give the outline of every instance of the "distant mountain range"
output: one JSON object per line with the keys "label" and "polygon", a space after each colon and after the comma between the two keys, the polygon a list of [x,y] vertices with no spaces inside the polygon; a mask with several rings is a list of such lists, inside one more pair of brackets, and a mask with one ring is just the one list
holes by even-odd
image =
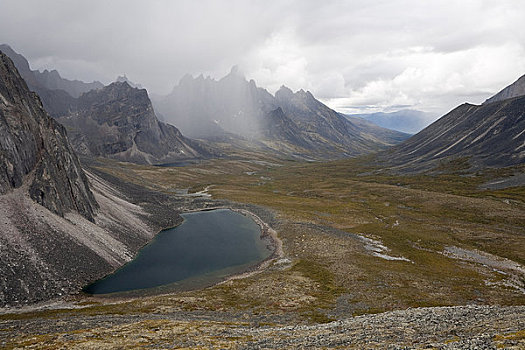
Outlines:
{"label": "distant mountain range", "polygon": [[426,128],[403,143],[388,150],[379,157],[382,162],[393,165],[393,169],[412,172],[429,171],[456,159],[466,160],[471,168],[476,169],[487,167],[504,167],[525,163],[525,78],[521,77],[518,81],[510,85],[489,99],[481,105],[463,104],[454,109]]}
{"label": "distant mountain range", "polygon": [[[468,159],[472,167],[494,166],[499,167],[523,163],[525,156],[524,107],[525,75],[479,106],[468,104],[461,105],[409,139],[408,134],[384,128],[375,124],[413,132],[425,125],[431,117],[419,111],[405,110],[392,113],[378,113],[370,115],[341,115],[319,101],[309,92],[302,90],[295,92],[283,86],[273,95],[246,78],[235,68],[221,80],[186,75],[169,95],[156,98],[153,107],[146,90],[134,88],[125,76],[117,77],[118,82],[105,87],[96,82],[88,84],[64,79],[56,72],[39,72],[30,70],[28,61],[7,46],[2,45],[20,67],[21,75],[30,82],[28,86],[39,94],[46,109],[67,128],[76,152],[88,156],[99,156],[140,163],[152,164],[167,163],[190,158],[215,157],[226,149],[220,145],[229,145],[229,149],[256,149],[287,157],[302,159],[334,159],[361,155],[395,146],[379,156],[390,167],[413,171],[427,171],[455,158]],[[176,127],[159,121],[153,108],[169,122],[178,126],[185,135],[203,140],[197,141],[184,137]]]}
{"label": "distant mountain range", "polygon": [[340,158],[368,153],[393,145],[407,138],[406,134],[348,120],[316,99],[311,93],[301,90],[294,92],[283,86],[273,95],[266,90],[257,86],[253,80],[249,81],[234,67],[229,74],[218,81],[210,78],[185,76],[169,95],[153,101],[155,109],[169,122],[179,127],[183,133],[191,137],[214,141],[221,138],[240,138],[250,141],[252,145],[262,147],[284,155],[301,157]]}
{"label": "distant mountain range", "polygon": [[363,118],[381,127],[398,131],[410,134],[414,134],[420,131],[430,124],[436,118],[433,114],[415,110],[406,109],[394,112],[381,112],[365,114],[347,114],[344,116],[351,118]]}
{"label": "distant mountain range", "polygon": [[31,91],[35,91],[41,98],[47,112],[54,116],[67,113],[70,110],[73,99],[78,97],[83,93],[95,89],[101,88],[105,85],[97,81],[91,83],[87,83],[77,80],[70,80],[62,78],[59,73],[55,70],[50,71],[46,70],[42,72],[37,70],[31,70],[28,62],[25,57],[17,53],[9,45],[1,44],[0,49],[6,55],[11,58],[19,72]]}
{"label": "distant mountain range", "polygon": [[209,146],[185,137],[174,127],[158,121],[146,91],[134,88],[140,86],[129,81],[126,76],[117,77],[118,82],[107,87],[95,82],[90,84],[62,79],[58,72],[52,73],[56,80],[53,84],[41,78],[43,73],[30,70],[27,60],[4,44],[7,54],[13,57],[29,87],[40,95],[46,110],[68,128],[72,142],[77,152],[84,155],[108,157],[128,161],[153,164],[173,162],[182,159],[207,157],[221,153],[213,149],[225,144],[240,150],[247,148],[271,152],[286,157],[326,159],[340,158],[373,152],[398,143],[405,139],[408,135],[369,124],[349,121],[314,98],[311,93],[301,90],[295,93],[284,86],[273,96],[264,89],[257,87],[254,81],[249,81],[235,68],[226,76],[218,81],[209,78],[185,76],[170,95],[155,100],[155,111],[170,123],[179,127],[185,135],[205,140]]}

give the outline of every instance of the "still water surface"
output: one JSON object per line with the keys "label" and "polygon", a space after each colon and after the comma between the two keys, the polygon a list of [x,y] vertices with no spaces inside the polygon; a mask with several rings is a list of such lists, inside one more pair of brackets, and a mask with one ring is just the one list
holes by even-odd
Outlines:
{"label": "still water surface", "polygon": [[267,258],[272,253],[260,238],[261,231],[259,226],[250,218],[236,212],[226,209],[181,214],[185,221],[177,227],[160,232],[153,241],[144,247],[133,260],[114,273],[84,288],[85,292],[92,294],[103,294],[153,288],[171,290],[180,290],[204,287],[218,282],[226,276],[241,272],[247,268]]}

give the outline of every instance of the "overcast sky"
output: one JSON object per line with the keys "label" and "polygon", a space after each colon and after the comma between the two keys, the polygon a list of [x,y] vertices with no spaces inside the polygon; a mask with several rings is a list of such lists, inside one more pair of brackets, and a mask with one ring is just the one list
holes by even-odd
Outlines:
{"label": "overcast sky", "polygon": [[232,65],[239,65],[247,77],[273,93],[283,84],[295,90],[302,88],[309,91],[332,107],[343,112],[393,111],[402,108],[409,108],[442,114],[463,102],[479,103],[525,73],[525,0],[473,0],[433,1],[429,0],[343,1],[230,0],[216,1],[130,1],[69,0],[51,1],[0,0],[0,43],[6,43],[29,60],[33,69],[57,69],[63,77],[87,81],[98,80],[107,84],[122,74],[158,94],[167,94],[185,73],[210,75],[217,79],[228,73]]}

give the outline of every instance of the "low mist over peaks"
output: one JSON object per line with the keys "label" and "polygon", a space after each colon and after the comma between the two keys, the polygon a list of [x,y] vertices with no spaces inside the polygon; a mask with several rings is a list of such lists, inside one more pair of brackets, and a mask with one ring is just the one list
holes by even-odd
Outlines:
{"label": "low mist over peaks", "polygon": [[[154,101],[155,110],[171,123],[178,126],[184,134],[192,137],[211,140],[230,135],[250,140],[255,147],[264,147],[291,155],[336,158],[366,153],[398,142],[407,136],[394,131],[381,130],[355,125],[319,101],[309,92],[302,90],[294,92],[283,85],[274,96],[265,89],[258,87],[254,80],[248,81],[235,66],[229,74],[219,80],[199,76],[195,78],[186,74],[169,95]],[[276,129],[275,125],[279,125],[280,130]]]}
{"label": "low mist over peaks", "polygon": [[55,70],[44,70],[43,72],[36,70],[31,70],[28,62],[22,55],[17,53],[9,46],[5,44],[0,44],[0,50],[12,59],[15,65],[31,90],[38,92],[43,88],[51,90],[59,90],[67,92],[71,96],[77,98],[83,93],[95,89],[101,88],[105,85],[97,81],[87,83],[77,80],[69,80],[61,77],[59,73]]}
{"label": "low mist over peaks", "polygon": [[140,89],[143,89],[142,85],[135,83],[129,80],[126,75],[119,75],[115,81],[116,82],[125,82],[129,84],[132,87]]}

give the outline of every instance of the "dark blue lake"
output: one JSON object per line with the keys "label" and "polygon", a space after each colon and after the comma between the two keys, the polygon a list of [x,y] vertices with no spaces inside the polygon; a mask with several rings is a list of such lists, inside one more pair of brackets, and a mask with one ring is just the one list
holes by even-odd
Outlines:
{"label": "dark blue lake", "polygon": [[85,292],[91,294],[102,294],[131,291],[140,289],[175,290],[181,290],[204,287],[221,281],[224,277],[241,272],[267,258],[271,253],[266,244],[260,237],[261,233],[260,227],[249,217],[227,209],[214,210],[182,214],[184,220],[182,224],[174,228],[162,231],[147,245],[139,252],[136,258],[112,274],[84,288]]}

